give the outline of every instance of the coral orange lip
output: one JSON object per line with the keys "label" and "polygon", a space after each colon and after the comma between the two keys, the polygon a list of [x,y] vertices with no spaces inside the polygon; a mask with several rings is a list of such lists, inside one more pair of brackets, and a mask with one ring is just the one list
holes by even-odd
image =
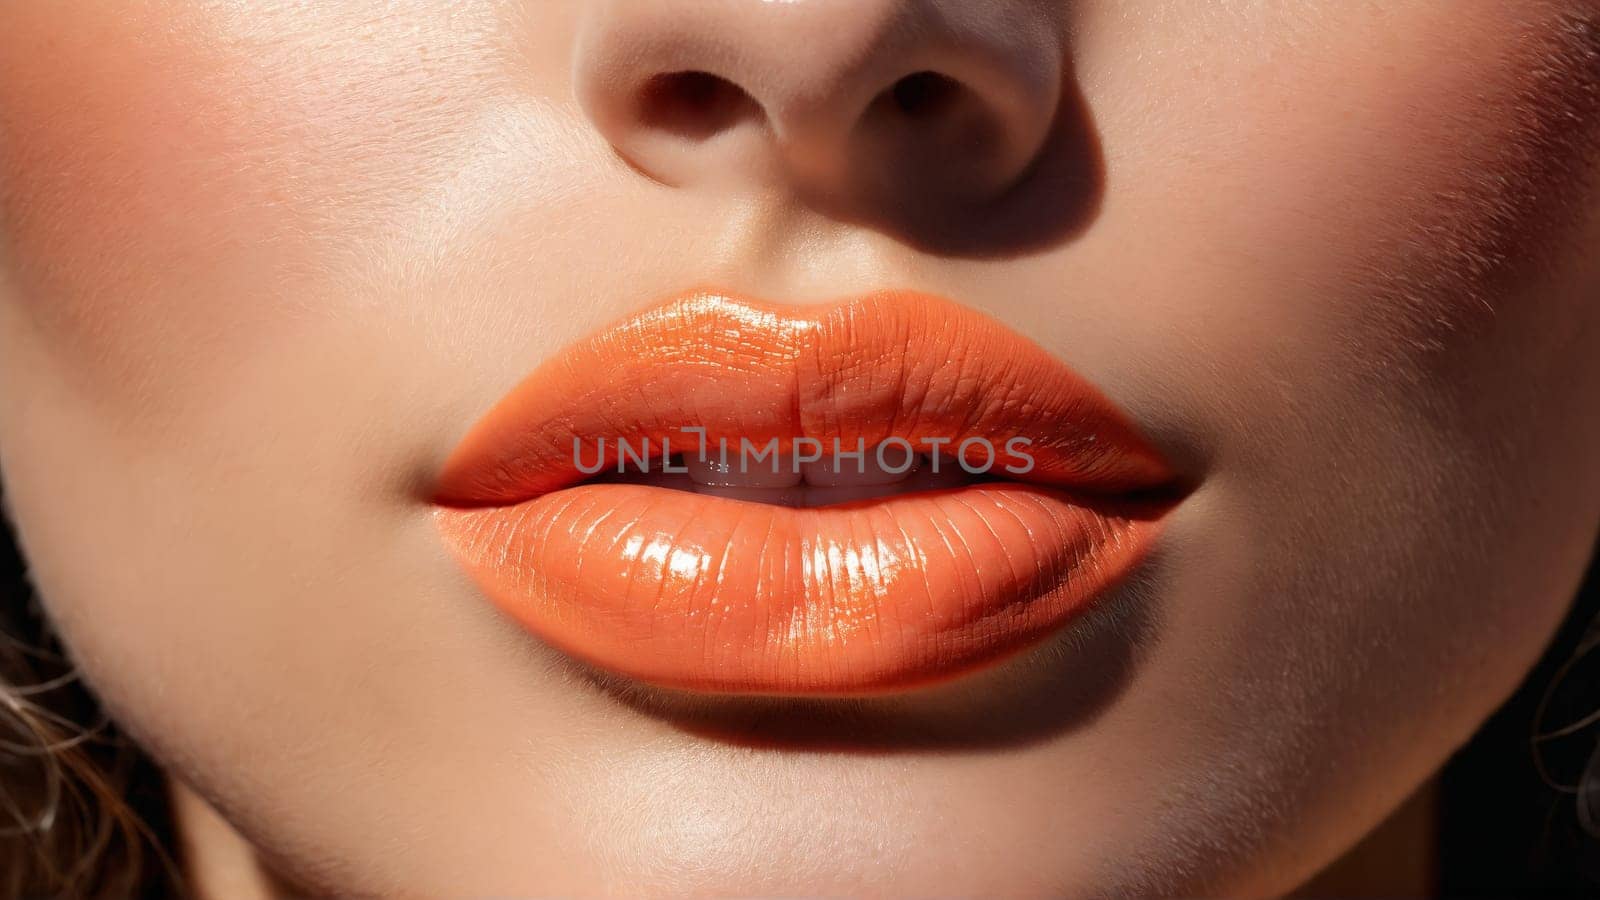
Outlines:
{"label": "coral orange lip", "polygon": [[[493,602],[541,639],[596,667],[657,685],[688,690],[764,694],[855,694],[896,690],[950,678],[1013,654],[1057,630],[1128,575],[1144,555],[1159,527],[1159,511],[1140,499],[1172,487],[1174,473],[1106,398],[1044,349],[976,311],[920,292],[884,292],[819,306],[785,306],[703,291],[676,297],[582,341],[543,364],[477,423],[446,463],[435,490],[436,522],[450,550]],[[785,463],[815,451],[808,441],[837,451],[907,445],[947,452],[946,465],[1003,477],[808,508],[793,508],[636,483],[595,483],[587,474],[627,444],[656,454],[776,445]],[[994,457],[999,447],[1024,448],[1003,471]]]}

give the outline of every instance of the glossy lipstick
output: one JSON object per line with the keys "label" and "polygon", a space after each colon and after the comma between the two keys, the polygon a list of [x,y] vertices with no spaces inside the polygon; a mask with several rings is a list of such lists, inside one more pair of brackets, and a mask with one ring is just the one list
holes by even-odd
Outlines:
{"label": "glossy lipstick", "polygon": [[[900,689],[951,677],[1010,655],[1054,632],[1128,575],[1152,543],[1173,471],[1103,395],[1042,348],[976,311],[918,292],[884,292],[819,306],[787,306],[697,291],[644,311],[567,349],[540,367],[481,419],[447,461],[435,491],[437,524],[451,551],[492,601],[539,638],[596,667],[665,687],[730,693],[855,694]],[[1001,479],[908,480],[911,491],[799,508],[588,476],[625,446],[697,455],[705,448],[775,446],[786,460],[814,446],[879,448],[888,443],[945,450],[947,469],[988,470]],[[1027,464],[1001,468],[992,454],[1026,447]]]}

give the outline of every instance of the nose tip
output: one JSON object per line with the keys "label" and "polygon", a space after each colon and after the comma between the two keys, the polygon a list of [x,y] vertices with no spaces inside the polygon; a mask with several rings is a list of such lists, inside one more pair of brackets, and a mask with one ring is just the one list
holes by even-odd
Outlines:
{"label": "nose tip", "polygon": [[1063,36],[1045,3],[1002,0],[599,0],[589,8],[574,72],[580,101],[598,129],[631,165],[671,185],[782,178],[810,192],[878,195],[889,186],[972,201],[1000,194],[1025,173],[1046,142],[1061,94]]}

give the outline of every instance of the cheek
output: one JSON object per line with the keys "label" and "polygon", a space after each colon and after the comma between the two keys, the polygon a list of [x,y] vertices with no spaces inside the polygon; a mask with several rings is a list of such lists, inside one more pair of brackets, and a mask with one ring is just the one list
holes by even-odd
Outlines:
{"label": "cheek", "polygon": [[100,16],[72,5],[28,4],[13,10],[0,44],[0,168],[7,174],[0,200],[14,294],[49,341],[69,351],[75,369],[110,382],[135,375],[139,353],[160,343],[164,357],[180,357],[215,344],[202,336],[257,317],[244,302],[221,309],[215,289],[229,281],[245,284],[260,273],[264,244],[293,230],[299,217],[296,205],[274,188],[257,152],[265,122],[220,54],[194,42],[184,30],[163,28],[149,4],[130,4],[126,15]]}
{"label": "cheek", "polygon": [[[1138,46],[1108,46],[1087,75],[1104,83],[1108,153],[1112,154],[1110,194],[1131,197],[1147,233],[1172,243],[1143,254],[1172,284],[1208,274],[1236,285],[1194,309],[1175,299],[1168,312],[1190,319],[1194,334],[1217,334],[1226,322],[1240,334],[1342,353],[1352,345],[1394,354],[1388,362],[1416,363],[1415,353],[1494,326],[1497,319],[1527,307],[1495,309],[1497,302],[1537,273],[1546,251],[1572,236],[1572,206],[1590,195],[1576,188],[1600,115],[1600,35],[1595,25],[1561,17],[1549,3],[1484,3],[1468,11],[1420,2],[1388,4],[1380,16],[1369,6],[1333,4],[1314,13],[1249,16],[1262,33],[1233,34],[1244,26],[1220,13],[1187,37],[1176,28],[1124,39]],[[1239,49],[1232,53],[1158,54],[1159,47],[1227,46],[1232,33]],[[1128,57],[1149,61],[1141,78],[1128,77]],[[1143,82],[1164,86],[1152,96],[1127,89]],[[1185,277],[1162,261],[1189,269]]]}
{"label": "cheek", "polygon": [[469,15],[396,18],[343,5],[257,4],[247,13],[180,0],[133,0],[110,16],[99,4],[71,0],[12,8],[0,33],[0,260],[10,282],[5,288],[31,325],[89,393],[109,399],[182,397],[186,388],[289,330],[341,314],[354,304],[363,259],[379,236],[450,170],[464,132],[505,83],[501,53],[479,36],[495,32]]}

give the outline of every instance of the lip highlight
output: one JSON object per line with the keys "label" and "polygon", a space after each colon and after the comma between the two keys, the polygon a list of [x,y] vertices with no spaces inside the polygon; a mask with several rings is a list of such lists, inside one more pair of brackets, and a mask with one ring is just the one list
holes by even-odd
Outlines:
{"label": "lip highlight", "polygon": [[[1039,346],[982,314],[941,298],[914,292],[884,292],[819,306],[790,307],[703,290],[675,298],[584,339],[542,365],[479,421],[447,461],[435,487],[435,519],[449,549],[492,601],[540,639],[598,668],[664,687],[734,694],[856,694],[898,690],[949,678],[1017,653],[1060,628],[1131,573],[1153,542],[1175,478],[1170,468],[1096,389]],[[1023,439],[1031,458],[1025,474],[949,486],[909,479],[907,492],[801,508],[638,483],[589,480],[575,447],[589,457],[609,438],[611,462],[620,443],[696,453],[685,428],[702,429],[708,446],[772,443],[792,455],[798,442],[874,447],[893,441],[946,447],[954,460]]]}

